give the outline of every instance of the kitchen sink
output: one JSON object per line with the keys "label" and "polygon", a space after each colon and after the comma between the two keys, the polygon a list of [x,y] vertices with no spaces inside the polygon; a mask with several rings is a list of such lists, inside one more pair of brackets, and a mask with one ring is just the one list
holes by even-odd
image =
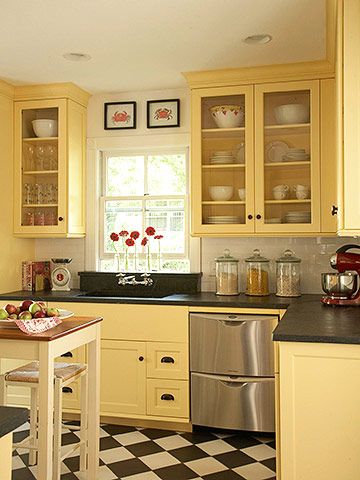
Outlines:
{"label": "kitchen sink", "polygon": [[82,297],[103,297],[124,298],[128,297],[133,298],[163,298],[172,294],[151,290],[140,289],[136,289],[128,290],[130,289],[123,290],[119,289],[115,291],[100,291],[88,292],[82,293],[77,296]]}

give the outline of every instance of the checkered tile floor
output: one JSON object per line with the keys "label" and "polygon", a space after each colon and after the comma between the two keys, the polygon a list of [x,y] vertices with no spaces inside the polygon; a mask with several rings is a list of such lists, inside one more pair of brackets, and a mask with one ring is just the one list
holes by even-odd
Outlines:
{"label": "checkered tile floor", "polygon": [[[194,433],[178,433],[170,431],[112,425],[102,425],[100,435],[100,468],[98,480],[188,480],[192,479],[217,480],[275,480],[275,444],[273,436],[255,436],[244,433],[218,432],[206,430],[201,430]],[[36,467],[28,467],[28,453],[21,450],[13,453],[13,471],[12,480],[36,480]],[[79,470],[79,456],[72,456],[63,461],[61,480],[83,480],[84,476]],[[66,429],[63,433],[63,444],[68,445],[78,441],[77,434]],[[21,441],[28,433],[28,425],[24,425],[15,434],[15,441]]]}

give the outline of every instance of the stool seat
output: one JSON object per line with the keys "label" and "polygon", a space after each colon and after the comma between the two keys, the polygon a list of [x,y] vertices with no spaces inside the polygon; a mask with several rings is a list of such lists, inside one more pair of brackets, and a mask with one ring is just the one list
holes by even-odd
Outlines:
{"label": "stool seat", "polygon": [[[25,365],[12,370],[5,374],[5,380],[14,382],[39,383],[39,361],[34,361]],[[61,379],[62,381],[66,381],[86,370],[86,365],[78,363],[66,363],[54,362],[54,378]]]}

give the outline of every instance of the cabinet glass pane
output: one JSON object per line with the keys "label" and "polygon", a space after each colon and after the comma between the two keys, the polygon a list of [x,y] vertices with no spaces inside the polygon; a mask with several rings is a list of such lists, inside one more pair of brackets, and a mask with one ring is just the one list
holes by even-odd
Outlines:
{"label": "cabinet glass pane", "polygon": [[21,180],[22,198],[22,226],[49,226],[58,224],[58,135],[57,129],[59,112],[57,108],[27,109],[22,111],[22,143],[21,160],[22,176]]}
{"label": "cabinet glass pane", "polygon": [[201,113],[201,143],[202,149],[201,153],[202,183],[202,217],[203,224],[245,224],[246,189],[245,174],[246,169],[245,146],[245,95],[235,95],[208,97],[202,98]]}
{"label": "cabinet glass pane", "polygon": [[264,175],[265,211],[265,223],[270,224],[286,223],[291,224],[311,224],[312,211],[311,196],[311,167],[310,90],[298,91],[264,93]]}

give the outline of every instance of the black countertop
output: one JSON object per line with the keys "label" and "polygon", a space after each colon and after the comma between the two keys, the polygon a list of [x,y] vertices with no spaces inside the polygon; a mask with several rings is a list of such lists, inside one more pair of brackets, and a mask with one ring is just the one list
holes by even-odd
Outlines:
{"label": "black countertop", "polygon": [[28,410],[24,408],[20,408],[0,406],[0,438],[15,430],[26,422],[28,421]]}
{"label": "black countertop", "polygon": [[204,307],[277,309],[287,309],[286,313],[274,332],[273,338],[277,341],[327,343],[360,344],[360,307],[339,307],[323,305],[320,301],[321,295],[303,295],[298,298],[283,298],[272,295],[265,297],[252,297],[244,295],[234,296],[219,296],[209,292],[203,292],[196,294],[179,294],[167,296],[162,298],[110,297],[98,297],[86,296],[79,290],[73,290],[69,292],[30,292],[22,291],[0,294],[0,299],[13,300],[34,299],[55,302],[133,304],[176,305]]}

